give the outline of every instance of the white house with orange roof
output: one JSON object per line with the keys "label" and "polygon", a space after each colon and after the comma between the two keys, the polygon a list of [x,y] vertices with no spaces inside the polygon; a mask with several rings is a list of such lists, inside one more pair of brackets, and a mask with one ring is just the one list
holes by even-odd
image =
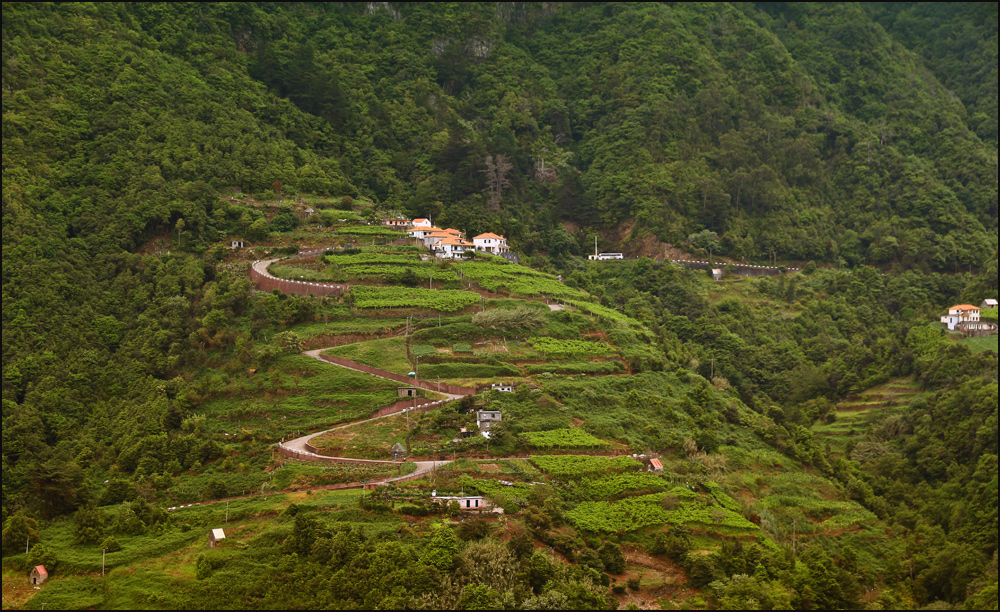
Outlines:
{"label": "white house with orange roof", "polygon": [[416,228],[429,228],[433,227],[431,220],[426,218],[416,218],[412,220],[412,226]]}
{"label": "white house with orange roof", "polygon": [[505,237],[489,232],[473,237],[473,243],[476,250],[492,254],[498,255],[509,250]]}
{"label": "white house with orange roof", "polygon": [[407,230],[407,234],[411,237],[422,240],[424,238],[429,234],[435,232],[442,232],[444,231],[440,228],[429,226],[426,227],[423,226],[419,227],[415,227],[409,230]]}
{"label": "white house with orange roof", "polygon": [[432,250],[434,245],[441,240],[448,238],[457,238],[454,235],[443,230],[437,230],[425,234],[422,240],[425,247]]}
{"label": "white house with orange roof", "polygon": [[952,305],[948,310],[948,314],[941,317],[941,323],[946,324],[949,330],[955,330],[957,326],[967,323],[978,323],[980,320],[980,308],[976,306],[968,304]]}
{"label": "white house with orange roof", "polygon": [[466,251],[476,250],[473,244],[461,238],[448,235],[450,236],[443,238],[438,241],[431,247],[436,256],[444,258],[451,258],[462,257]]}

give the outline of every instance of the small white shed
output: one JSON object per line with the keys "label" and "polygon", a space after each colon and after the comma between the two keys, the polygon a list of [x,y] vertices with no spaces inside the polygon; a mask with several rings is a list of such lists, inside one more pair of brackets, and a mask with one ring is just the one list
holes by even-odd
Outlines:
{"label": "small white shed", "polygon": [[210,530],[208,537],[209,548],[215,548],[222,540],[226,539],[226,535],[223,529],[219,528]]}

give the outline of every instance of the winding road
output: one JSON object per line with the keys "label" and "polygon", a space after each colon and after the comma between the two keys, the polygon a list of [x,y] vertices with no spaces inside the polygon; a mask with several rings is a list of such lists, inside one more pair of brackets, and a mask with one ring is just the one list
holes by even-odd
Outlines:
{"label": "winding road", "polygon": [[[423,409],[459,399],[465,395],[441,392],[431,388],[431,390],[444,395],[445,399],[421,403],[401,410],[359,421],[355,421],[279,443],[279,448],[295,453],[296,458],[304,460],[329,461],[339,461],[364,464],[384,464],[393,465],[399,462],[388,460],[374,460],[334,457],[316,454],[308,449],[307,445],[314,438],[330,432],[404,413],[412,410]],[[437,466],[451,463],[447,460],[440,461],[416,461],[417,470],[409,474],[385,479],[379,483],[386,483],[406,479],[410,479],[434,470]],[[304,351],[304,355],[314,358],[329,366],[340,367],[390,380],[394,382],[399,382],[390,376],[381,376],[366,369],[354,368],[347,365],[332,362],[322,358],[321,354],[326,348]],[[425,388],[423,381],[415,380],[410,383],[418,387]]]}

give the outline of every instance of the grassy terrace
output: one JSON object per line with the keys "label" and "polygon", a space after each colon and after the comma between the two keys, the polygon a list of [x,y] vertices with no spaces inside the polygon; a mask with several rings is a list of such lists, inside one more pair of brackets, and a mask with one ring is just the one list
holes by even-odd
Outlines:
{"label": "grassy terrace", "polygon": [[835,421],[815,425],[811,428],[824,443],[829,442],[832,448],[842,452],[851,438],[862,435],[870,424],[877,422],[903,410],[908,403],[921,394],[919,387],[912,378],[896,379],[864,391],[856,397],[839,402],[834,412]]}
{"label": "grassy terrace", "polygon": [[307,431],[362,417],[396,400],[398,383],[324,364],[306,355],[283,355],[269,367],[246,378],[233,381],[219,390],[219,395],[190,419],[189,428],[207,433],[237,435],[245,429],[254,436],[275,440],[297,430]]}
{"label": "grassy terrace", "polygon": [[[405,337],[394,337],[357,343],[336,347],[323,352],[323,354],[331,355],[389,371],[398,374],[405,375],[412,371],[412,367],[407,357]],[[368,376],[363,374],[359,376]]]}

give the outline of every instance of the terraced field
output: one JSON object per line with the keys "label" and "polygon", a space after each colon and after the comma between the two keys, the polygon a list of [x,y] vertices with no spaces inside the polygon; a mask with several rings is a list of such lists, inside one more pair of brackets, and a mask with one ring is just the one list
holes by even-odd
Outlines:
{"label": "terraced field", "polygon": [[837,404],[834,412],[836,419],[831,423],[816,424],[811,428],[821,443],[829,443],[834,451],[843,452],[848,442],[852,437],[861,435],[871,424],[901,411],[921,392],[917,383],[912,377],[894,379],[884,384],[866,390]]}

